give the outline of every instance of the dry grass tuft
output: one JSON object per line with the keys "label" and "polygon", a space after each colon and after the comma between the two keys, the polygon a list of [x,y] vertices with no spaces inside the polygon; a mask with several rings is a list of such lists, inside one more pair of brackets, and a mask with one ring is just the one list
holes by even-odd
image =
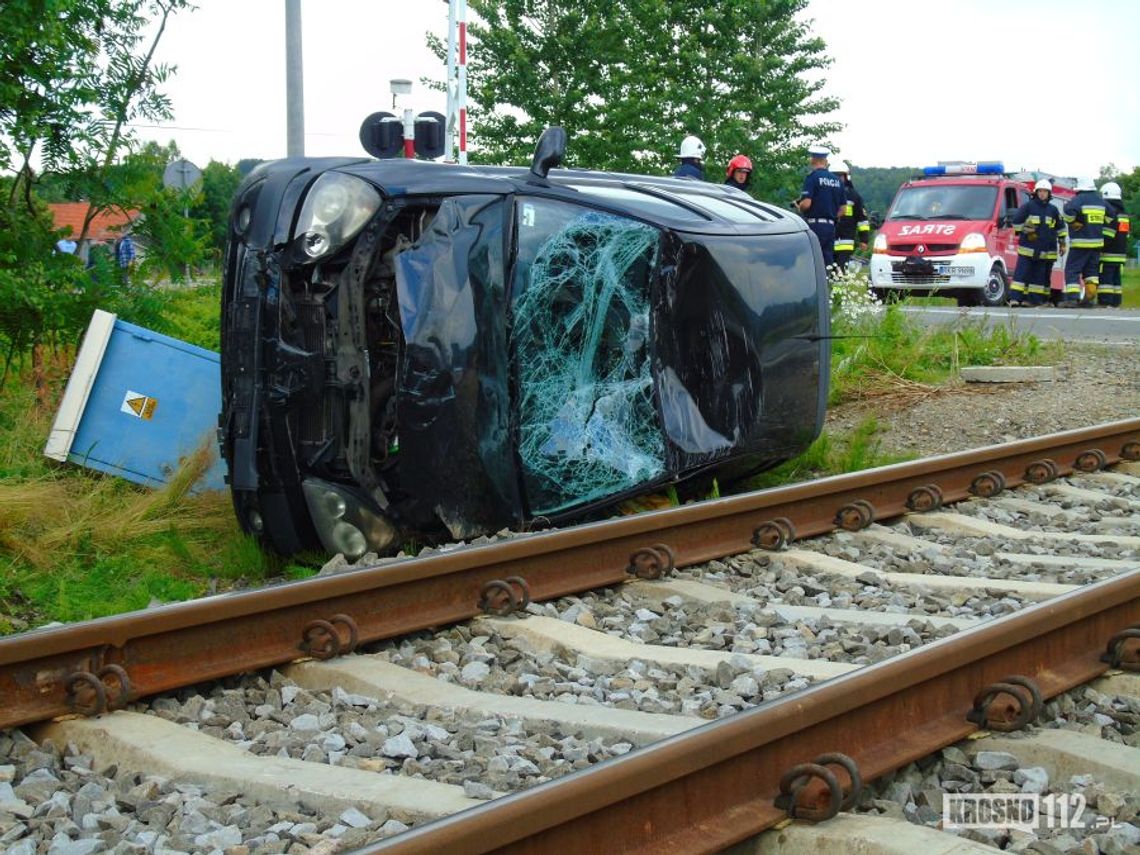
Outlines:
{"label": "dry grass tuft", "polygon": [[111,552],[146,537],[176,531],[183,540],[208,544],[210,540],[236,528],[227,494],[215,492],[191,493],[193,487],[213,464],[214,450],[206,443],[184,460],[169,482],[157,490],[131,485],[113,477],[69,470],[30,480],[0,482],[0,547],[39,569],[47,569],[63,553],[73,551],[81,542],[88,551]]}

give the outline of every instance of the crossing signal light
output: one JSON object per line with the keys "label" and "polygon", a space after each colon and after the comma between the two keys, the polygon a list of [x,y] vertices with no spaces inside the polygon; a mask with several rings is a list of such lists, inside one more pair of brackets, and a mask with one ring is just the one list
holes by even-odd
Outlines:
{"label": "crossing signal light", "polygon": [[418,115],[415,120],[414,147],[416,154],[420,157],[427,159],[434,159],[443,155],[446,149],[445,136],[446,119],[443,114],[433,111],[426,111]]}
{"label": "crossing signal light", "polygon": [[361,144],[370,155],[379,159],[384,159],[399,156],[403,150],[403,135],[402,122],[391,113],[381,111],[369,115],[362,123],[359,136]]}

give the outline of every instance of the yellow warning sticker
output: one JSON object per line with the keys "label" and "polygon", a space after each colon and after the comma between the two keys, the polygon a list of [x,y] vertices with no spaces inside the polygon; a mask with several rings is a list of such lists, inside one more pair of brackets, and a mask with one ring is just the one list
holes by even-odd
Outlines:
{"label": "yellow warning sticker", "polygon": [[148,420],[152,419],[157,405],[157,399],[129,390],[125,395],[120,411],[128,415],[138,418]]}

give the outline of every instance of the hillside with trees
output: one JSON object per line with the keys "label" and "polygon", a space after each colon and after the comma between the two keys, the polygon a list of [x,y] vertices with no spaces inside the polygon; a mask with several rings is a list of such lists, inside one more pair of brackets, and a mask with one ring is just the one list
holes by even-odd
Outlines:
{"label": "hillside with trees", "polygon": [[851,164],[853,182],[863,198],[867,211],[885,215],[890,204],[900,185],[921,171],[914,167],[861,167],[855,164]]}

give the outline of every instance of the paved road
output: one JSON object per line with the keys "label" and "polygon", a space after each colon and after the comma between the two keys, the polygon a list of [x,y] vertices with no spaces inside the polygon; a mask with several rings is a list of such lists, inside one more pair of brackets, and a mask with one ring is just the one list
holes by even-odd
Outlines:
{"label": "paved road", "polygon": [[1042,339],[1055,339],[1124,342],[1140,342],[1140,311],[1133,309],[1068,309],[1012,308],[990,309],[977,307],[963,308],[911,305],[903,309],[914,318],[929,325],[949,325],[967,318],[970,322],[985,321],[988,325],[1013,323],[1018,330],[1032,333]]}

